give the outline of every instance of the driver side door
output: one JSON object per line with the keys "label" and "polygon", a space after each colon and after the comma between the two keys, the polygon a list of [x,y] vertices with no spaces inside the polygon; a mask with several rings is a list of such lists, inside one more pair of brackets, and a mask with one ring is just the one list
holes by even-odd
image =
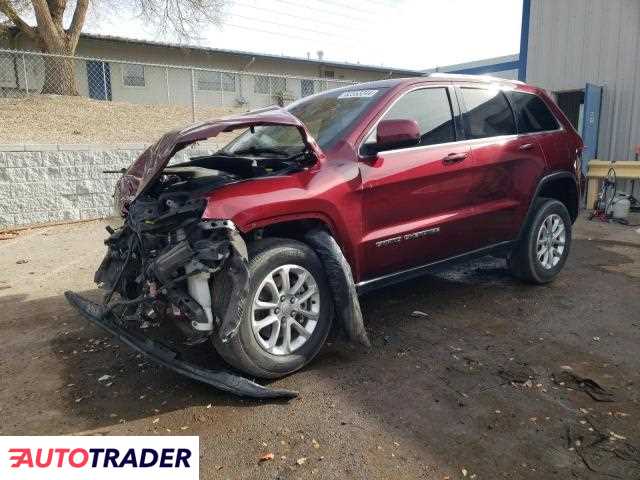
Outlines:
{"label": "driver side door", "polygon": [[[364,280],[418,266],[467,251],[474,233],[469,229],[467,219],[473,213],[467,202],[467,195],[472,184],[473,169],[469,147],[457,125],[459,110],[453,89],[445,86],[418,88],[402,94],[379,120],[402,119],[415,120],[419,125],[421,138],[417,145],[380,151],[361,160],[360,167],[363,184],[362,206],[365,230],[360,251],[362,256],[363,276]],[[375,143],[375,127],[362,147]]]}

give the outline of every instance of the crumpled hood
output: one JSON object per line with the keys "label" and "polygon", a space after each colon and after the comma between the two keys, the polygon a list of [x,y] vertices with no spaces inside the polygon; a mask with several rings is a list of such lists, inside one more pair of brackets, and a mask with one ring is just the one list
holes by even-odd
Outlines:
{"label": "crumpled hood", "polygon": [[304,125],[294,116],[286,110],[278,107],[270,107],[238,115],[197,123],[184,128],[171,131],[162,136],[156,143],[148,147],[132,164],[118,183],[116,190],[117,199],[121,209],[129,204],[155,182],[172,157],[179,151],[193,143],[215,137],[220,133],[253,126],[276,125],[292,126],[299,129],[303,140],[308,149],[318,158],[322,157],[323,153]]}

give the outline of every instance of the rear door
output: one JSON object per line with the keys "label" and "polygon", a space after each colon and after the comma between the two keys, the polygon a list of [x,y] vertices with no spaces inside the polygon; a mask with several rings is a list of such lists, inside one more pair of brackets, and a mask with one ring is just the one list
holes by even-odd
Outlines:
{"label": "rear door", "polygon": [[468,204],[473,206],[474,212],[468,221],[474,233],[471,243],[472,250],[515,239],[529,204],[532,188],[537,182],[545,169],[544,154],[534,135],[518,135],[514,112],[503,89],[491,86],[461,86],[458,91],[465,110],[463,117],[467,137],[470,141],[473,167],[476,174],[467,196]]}
{"label": "rear door", "polygon": [[[416,266],[465,251],[468,247],[469,233],[465,219],[466,199],[472,180],[468,146],[459,140],[454,114],[458,112],[453,89],[443,86],[418,88],[403,94],[380,119],[413,119],[418,123],[422,135],[420,145],[380,152],[376,155],[365,156],[360,163],[363,186],[363,212],[365,232],[361,247],[363,271],[365,279]],[[375,143],[375,128],[373,128],[360,150],[366,150],[369,144]]]}

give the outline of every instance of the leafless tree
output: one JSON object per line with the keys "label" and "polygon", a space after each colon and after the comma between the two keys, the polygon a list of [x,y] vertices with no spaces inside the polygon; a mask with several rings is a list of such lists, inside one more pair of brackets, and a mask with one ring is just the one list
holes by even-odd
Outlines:
{"label": "leafless tree", "polygon": [[[144,18],[147,24],[154,26],[161,32],[172,34],[182,39],[198,38],[201,28],[212,23],[219,24],[225,0],[0,0],[0,34],[12,27],[16,28],[35,43],[42,52],[63,55],[71,55],[75,53],[80,35],[90,9],[97,8],[112,14],[132,10]],[[45,63],[45,75],[42,93],[49,93],[65,95],[77,95],[75,81],[73,60],[61,57],[47,57]]]}

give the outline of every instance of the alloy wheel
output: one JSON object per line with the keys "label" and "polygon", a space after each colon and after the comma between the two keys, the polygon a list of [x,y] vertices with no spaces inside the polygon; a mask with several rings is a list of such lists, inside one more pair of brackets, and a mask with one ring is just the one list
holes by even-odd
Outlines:
{"label": "alloy wheel", "polygon": [[561,216],[557,214],[551,214],[545,218],[541,225],[537,236],[536,249],[536,256],[538,261],[545,269],[550,270],[558,264],[565,250],[566,238],[566,230],[564,222]]}
{"label": "alloy wheel", "polygon": [[252,331],[259,345],[267,352],[274,355],[287,355],[293,353],[304,345],[311,337],[318,323],[320,312],[320,297],[318,285],[312,274],[306,269],[297,265],[289,264],[278,267],[270,272],[261,282],[254,296],[252,303],[251,319]]}

